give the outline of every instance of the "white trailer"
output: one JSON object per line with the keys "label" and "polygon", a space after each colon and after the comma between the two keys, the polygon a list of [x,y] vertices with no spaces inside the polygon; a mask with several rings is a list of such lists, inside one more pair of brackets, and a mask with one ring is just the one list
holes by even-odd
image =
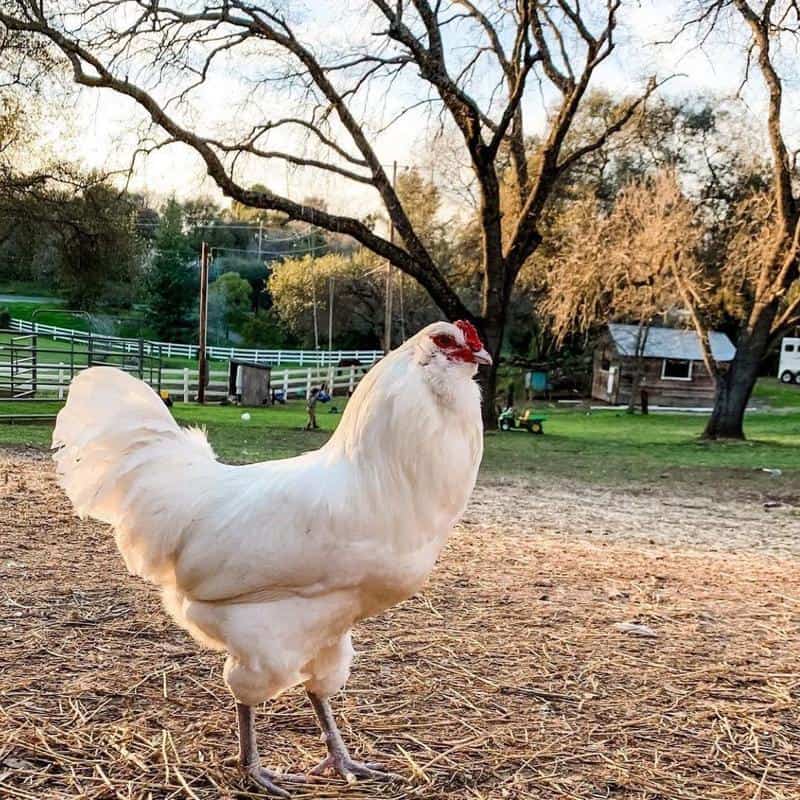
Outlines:
{"label": "white trailer", "polygon": [[778,376],[780,381],[785,384],[796,383],[800,384],[800,338],[796,337],[785,337],[781,343],[780,358],[778,372]]}

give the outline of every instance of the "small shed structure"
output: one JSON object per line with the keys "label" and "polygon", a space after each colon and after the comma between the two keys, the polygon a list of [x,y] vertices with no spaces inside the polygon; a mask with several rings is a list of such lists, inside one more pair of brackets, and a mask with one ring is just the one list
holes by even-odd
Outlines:
{"label": "small shed structure", "polygon": [[229,362],[228,385],[228,393],[231,400],[243,406],[259,406],[271,403],[271,366],[233,360]]}
{"label": "small shed structure", "polygon": [[[703,361],[701,346],[697,334],[691,330],[649,326],[639,337],[639,325],[609,324],[607,332],[594,354],[591,397],[613,404],[629,404],[637,370],[638,355],[642,359],[639,389],[647,391],[649,404],[678,407],[699,407],[713,404],[716,388],[714,379],[708,372]],[[733,360],[735,349],[727,335],[721,332],[712,332],[709,337],[712,354],[717,364],[724,365]]]}

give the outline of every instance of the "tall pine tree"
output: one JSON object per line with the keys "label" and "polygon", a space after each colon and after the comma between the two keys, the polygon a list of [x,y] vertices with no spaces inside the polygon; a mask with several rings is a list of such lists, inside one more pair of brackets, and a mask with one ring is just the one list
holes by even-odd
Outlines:
{"label": "tall pine tree", "polygon": [[148,322],[160,339],[170,341],[186,341],[191,337],[194,325],[194,311],[198,290],[198,275],[195,254],[187,237],[183,231],[183,214],[181,206],[172,198],[164,209],[155,240],[155,253],[146,281],[147,314]]}

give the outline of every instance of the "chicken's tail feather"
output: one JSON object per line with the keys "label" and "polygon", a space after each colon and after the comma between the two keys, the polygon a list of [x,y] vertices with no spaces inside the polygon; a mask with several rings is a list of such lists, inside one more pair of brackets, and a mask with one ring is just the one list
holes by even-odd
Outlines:
{"label": "chicken's tail feather", "polygon": [[115,526],[118,545],[131,571],[160,583],[170,570],[171,558],[191,511],[191,487],[198,488],[194,480],[201,473],[205,478],[218,463],[203,431],[178,427],[161,399],[150,387],[126,373],[111,367],[93,367],[82,372],[72,382],[66,404],[58,415],[52,442],[59,482],[81,517],[90,516]]}

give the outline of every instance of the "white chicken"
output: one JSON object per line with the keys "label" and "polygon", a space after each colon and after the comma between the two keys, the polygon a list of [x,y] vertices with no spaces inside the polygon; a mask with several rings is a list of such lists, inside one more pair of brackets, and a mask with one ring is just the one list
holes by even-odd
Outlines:
{"label": "white chicken", "polygon": [[321,449],[293,458],[241,466],[220,464],[201,430],[180,428],[154,390],[124,372],[104,366],[88,369],[75,378],[54,430],[53,443],[59,480],[78,513],[110,524],[129,571],[162,587],[164,604],[179,625],[203,645],[228,653],[223,676],[236,701],[240,766],[252,780],[274,795],[288,796],[273,774],[261,766],[256,744],[252,707],[303,683],[323,731],[329,755],[311,774],[335,771],[347,779],[385,776],[380,766],[352,760],[336,725],[328,699],[345,685],[353,658],[352,625],[409,597],[422,586],[472,492],[482,454],[482,427],[479,390],[473,378],[479,365],[492,363],[472,324],[462,321],[433,323],[385,357],[364,377],[347,406],[337,430]]}

